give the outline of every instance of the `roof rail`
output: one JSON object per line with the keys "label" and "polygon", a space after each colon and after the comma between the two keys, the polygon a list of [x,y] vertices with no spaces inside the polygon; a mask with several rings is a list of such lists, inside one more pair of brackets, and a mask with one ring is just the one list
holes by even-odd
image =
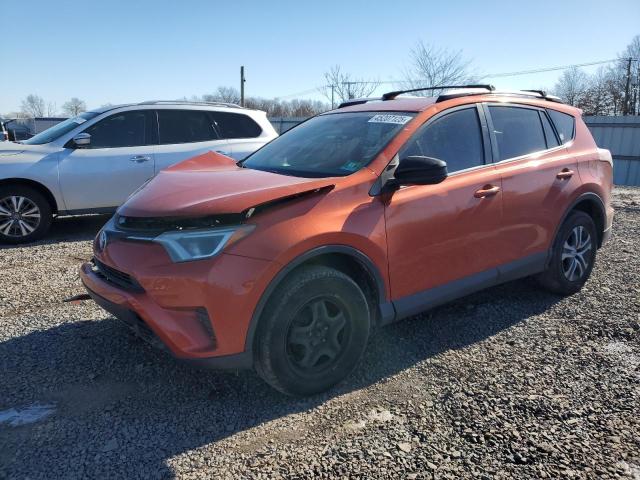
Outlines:
{"label": "roof rail", "polygon": [[339,104],[338,109],[354,105],[362,104],[374,101],[381,101],[392,100],[401,94],[429,90],[456,89],[461,91],[441,94],[436,98],[436,103],[451,99],[465,96],[478,95],[477,89],[482,89],[487,90],[486,94],[490,94],[521,97],[534,97],[558,103],[563,103],[559,97],[547,94],[544,90],[525,90],[503,91],[496,91],[494,85],[484,84],[472,84],[470,85],[445,86],[418,88],[414,89],[394,91],[383,94],[382,97],[367,97],[347,100]]}
{"label": "roof rail", "polygon": [[372,101],[379,101],[383,99],[379,97],[362,97],[364,98],[350,99],[346,100],[339,104],[337,108],[343,108],[349,106],[355,105],[362,104]]}
{"label": "roof rail", "polygon": [[178,105],[182,104],[195,105],[218,106],[228,107],[233,108],[245,108],[233,103],[221,102],[192,101],[182,100],[150,100],[148,101],[144,101],[139,103],[139,105]]}
{"label": "roof rail", "polygon": [[388,92],[382,95],[381,100],[388,100],[395,99],[398,95],[406,93],[411,93],[421,91],[435,90],[456,89],[483,89],[487,90],[491,92],[495,90],[495,86],[488,84],[471,84],[467,85],[447,85],[428,87],[410,89],[404,90],[400,90]]}
{"label": "roof rail", "polygon": [[[524,90],[502,91],[493,90],[493,91],[487,93],[494,95],[498,95],[518,97],[530,97],[539,98],[558,103],[563,103],[561,99],[555,96],[546,94],[546,92],[539,90]],[[456,92],[441,94],[436,100],[437,103],[451,99],[466,96],[477,95],[477,92],[463,91],[465,92]]]}
{"label": "roof rail", "polygon": [[519,92],[535,93],[538,94],[543,98],[547,100],[559,103],[563,103],[559,96],[551,95],[548,94],[544,91],[542,90],[526,89]]}

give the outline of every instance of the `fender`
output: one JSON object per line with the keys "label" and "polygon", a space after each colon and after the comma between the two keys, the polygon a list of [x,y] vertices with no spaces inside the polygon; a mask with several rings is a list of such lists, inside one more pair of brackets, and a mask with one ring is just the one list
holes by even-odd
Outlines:
{"label": "fender", "polygon": [[[603,219],[606,219],[606,210],[602,198],[597,194],[593,192],[587,192],[581,194],[573,200],[562,216],[560,221],[555,229],[554,236],[554,242],[559,230],[565,221],[572,210],[580,203],[585,200],[590,200],[594,201]],[[600,247],[602,242],[602,238],[599,238],[599,243],[598,247]],[[601,237],[604,232],[598,232]],[[547,263],[550,259],[550,254],[547,261]]]}
{"label": "fender", "polygon": [[395,317],[395,310],[392,303],[386,299],[384,279],[379,270],[369,257],[355,248],[345,245],[324,245],[305,252],[294,259],[282,268],[271,281],[263,293],[253,313],[246,336],[245,343],[245,351],[252,351],[255,334],[262,313],[271,295],[289,273],[298,266],[316,257],[327,254],[336,253],[348,255],[360,263],[374,278],[378,293],[380,313],[381,313],[381,324],[385,324],[391,322]]}

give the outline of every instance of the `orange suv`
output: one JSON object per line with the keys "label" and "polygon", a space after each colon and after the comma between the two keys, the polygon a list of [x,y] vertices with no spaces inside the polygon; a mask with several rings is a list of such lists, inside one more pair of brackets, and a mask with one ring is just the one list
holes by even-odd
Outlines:
{"label": "orange suv", "polygon": [[403,97],[393,91],[378,99],[351,100],[332,111],[311,118],[237,163],[217,153],[203,154],[166,169],[130,197],[98,234],[94,243],[94,259],[81,267],[81,279],[94,300],[149,341],[180,358],[220,368],[253,367],[273,387],[288,394],[305,395],[325,390],[346,377],[358,363],[373,329],[493,285],[534,274],[551,291],[566,295],[579,291],[591,273],[598,249],[611,235],[612,160],[609,151],[598,149],[578,111],[541,92],[496,92],[492,86],[447,87],[447,93],[431,97]]}

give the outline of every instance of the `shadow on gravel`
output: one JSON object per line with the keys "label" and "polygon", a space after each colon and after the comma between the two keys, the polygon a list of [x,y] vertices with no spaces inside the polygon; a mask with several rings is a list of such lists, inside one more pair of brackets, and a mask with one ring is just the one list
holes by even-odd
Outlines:
{"label": "shadow on gravel", "polygon": [[0,410],[24,407],[37,403],[55,405],[55,413],[39,423],[15,427],[0,423],[0,477],[21,478],[129,477],[172,478],[174,474],[167,464],[168,459],[272,420],[309,409],[333,397],[364,388],[445,351],[477,343],[547,309],[560,299],[531,288],[529,282],[521,281],[488,290],[418,317],[387,327],[374,336],[361,365],[348,380],[328,393],[307,399],[290,398],[273,391],[252,372],[211,372],[184,366],[136,339],[116,319],[77,321],[0,343]]}
{"label": "shadow on gravel", "polygon": [[0,250],[7,248],[21,248],[19,247],[53,244],[64,242],[85,241],[92,240],[100,229],[111,217],[111,215],[83,215],[81,216],[71,216],[57,217],[54,219],[49,232],[44,238],[36,242],[23,245],[12,245],[0,244]]}

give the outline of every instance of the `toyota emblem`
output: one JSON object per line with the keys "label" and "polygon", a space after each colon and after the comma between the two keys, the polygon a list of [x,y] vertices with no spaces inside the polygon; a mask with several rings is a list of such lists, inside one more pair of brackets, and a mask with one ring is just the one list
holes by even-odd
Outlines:
{"label": "toyota emblem", "polygon": [[107,236],[106,232],[103,230],[99,233],[98,237],[97,246],[98,251],[103,251],[105,248],[107,244]]}

